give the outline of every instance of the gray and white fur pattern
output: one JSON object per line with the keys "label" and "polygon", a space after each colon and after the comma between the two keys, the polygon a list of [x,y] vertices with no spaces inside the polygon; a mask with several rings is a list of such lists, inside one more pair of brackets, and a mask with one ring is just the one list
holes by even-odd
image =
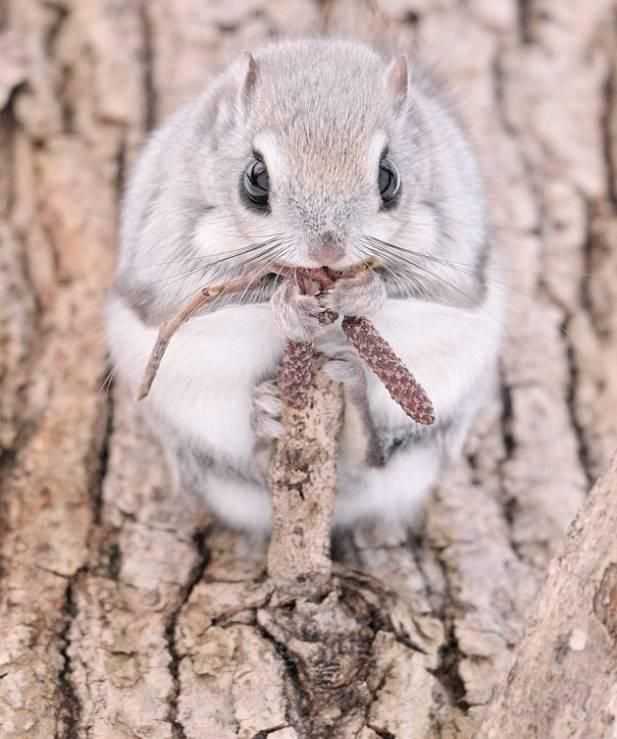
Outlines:
{"label": "gray and white fur pattern", "polygon": [[[360,278],[339,281],[333,291],[320,298],[299,295],[295,285],[267,278],[218,309],[191,320],[174,337],[144,406],[167,451],[178,482],[205,496],[211,509],[230,526],[267,530],[270,524],[270,499],[264,479],[273,439],[281,432],[279,399],[273,379],[286,339],[312,339],[328,359],[325,369],[344,385],[346,404],[340,447],[336,523],[343,526],[367,517],[413,522],[446,463],[458,457],[471,422],[494,385],[501,335],[503,300],[501,273],[488,225],[485,201],[476,163],[460,127],[424,75],[403,57],[389,61],[361,43],[307,39],[274,44],[238,59],[198,98],[176,113],[152,136],[138,162],[125,198],[119,262],[106,313],[108,339],[115,373],[132,388],[137,388],[161,322],[175,314],[200,287],[273,265],[349,267],[373,255],[384,267]],[[368,316],[425,388],[435,407],[437,422],[425,429],[410,421],[373,374],[364,368],[337,326],[324,331],[316,316],[325,305],[343,314]],[[256,155],[268,172],[269,192],[266,208],[254,208],[242,184]],[[396,201],[385,207],[378,182],[384,156],[401,176]]]}

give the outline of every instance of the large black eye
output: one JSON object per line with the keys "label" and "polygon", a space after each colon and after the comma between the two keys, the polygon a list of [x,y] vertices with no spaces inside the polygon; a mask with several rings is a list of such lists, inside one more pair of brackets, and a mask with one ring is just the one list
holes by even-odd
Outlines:
{"label": "large black eye", "polygon": [[378,179],[378,184],[383,206],[386,208],[392,207],[396,204],[400,190],[400,177],[397,169],[393,163],[387,158],[383,158],[380,163]]}
{"label": "large black eye", "polygon": [[268,172],[264,162],[258,157],[251,160],[244,172],[241,185],[242,191],[250,205],[255,208],[262,211],[268,211],[270,185]]}

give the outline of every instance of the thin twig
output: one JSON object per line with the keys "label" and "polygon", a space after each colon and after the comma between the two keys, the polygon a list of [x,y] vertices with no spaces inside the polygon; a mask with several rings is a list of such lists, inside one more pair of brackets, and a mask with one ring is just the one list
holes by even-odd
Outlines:
{"label": "thin twig", "polygon": [[211,300],[222,295],[240,291],[253,281],[246,278],[239,278],[224,284],[202,288],[180,312],[170,320],[163,323],[160,327],[157,339],[148,361],[138,393],[138,399],[141,400],[147,396],[158,371],[161,362],[171,339],[178,329],[198,312],[207,306]]}
{"label": "thin twig", "polygon": [[[428,425],[434,422],[434,412],[431,402],[426,393],[388,344],[367,319],[347,316],[341,322],[344,333],[369,367],[382,381],[392,397],[411,418],[418,423]],[[157,339],[150,356],[138,394],[140,400],[148,395],[170,341],[179,328],[210,303],[212,299],[227,294],[244,290],[261,275],[239,277],[221,285],[202,288],[176,316],[161,325]],[[345,271],[281,267],[277,270],[280,275],[295,279],[305,294],[316,294],[331,287],[337,279],[352,277],[375,268],[379,264],[372,258]],[[304,347],[298,345],[285,355],[280,380],[287,389],[290,397],[301,403],[306,394],[307,386],[308,357],[312,356],[312,345]],[[324,324],[331,323],[338,319],[337,314],[325,309],[321,317]]]}

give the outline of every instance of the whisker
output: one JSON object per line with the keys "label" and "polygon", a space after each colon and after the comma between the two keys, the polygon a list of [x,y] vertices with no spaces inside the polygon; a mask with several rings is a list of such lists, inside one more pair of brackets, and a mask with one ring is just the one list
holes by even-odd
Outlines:
{"label": "whisker", "polygon": [[[242,255],[263,247],[264,244],[276,239],[276,236],[273,236],[268,239],[250,244],[237,249],[210,253],[208,257],[221,258],[231,258]],[[149,266],[156,267],[174,266],[178,262],[177,255],[167,260],[158,262],[154,262]]]}
{"label": "whisker", "polygon": [[97,389],[97,392],[105,394],[109,393],[113,383],[114,379],[114,367],[110,366],[107,370]]}
{"label": "whisker", "polygon": [[404,247],[369,236],[368,238],[372,241],[387,248],[404,254],[434,262],[444,266],[451,267],[473,273],[477,270],[472,265],[443,258],[436,255],[429,254]]}
{"label": "whisker", "polygon": [[[438,256],[417,251],[394,244],[370,236],[366,237],[372,241],[381,249],[395,250],[399,253],[420,259],[429,261],[444,267],[463,272],[467,275],[474,275],[477,271],[475,267],[469,264],[459,262]],[[519,290],[513,285],[511,280],[503,279],[494,276],[496,270],[485,268],[484,276],[487,282],[507,290],[521,295],[528,296],[528,293],[523,290]],[[517,273],[522,274],[524,270],[518,270],[502,268],[500,264],[499,273],[504,272],[514,275]]]}
{"label": "whisker", "polygon": [[[260,241],[254,242],[236,249],[232,249],[210,253],[204,258],[206,264],[216,264],[220,261],[224,261],[229,260],[247,255],[252,252],[260,251],[272,244],[276,243],[281,239],[281,234],[271,234],[270,236]],[[192,247],[188,249],[184,246],[177,246],[174,251],[174,256],[167,260],[150,264],[153,268],[166,267],[175,267],[181,259],[182,251],[195,251]],[[202,267],[204,263],[200,258],[198,267]]]}
{"label": "whisker", "polygon": [[414,273],[415,278],[419,278],[417,271],[422,272],[430,278],[444,286],[450,291],[454,291],[465,299],[468,303],[472,304],[476,301],[469,293],[445,277],[437,273],[413,259],[409,253],[405,253],[401,250],[397,252],[386,242],[379,240],[379,245],[382,261],[385,254],[392,260],[403,266],[404,269],[411,267]]}
{"label": "whisker", "polygon": [[[258,242],[254,242],[238,249],[209,253],[200,264],[214,265],[244,256],[252,253],[261,251],[280,241],[280,236],[275,234],[267,238]],[[177,259],[172,259],[166,264],[171,267],[177,263]]]}
{"label": "whisker", "polygon": [[391,282],[395,285],[397,292],[406,297],[414,297],[425,296],[425,292],[424,287],[414,274],[407,271],[404,276],[400,272],[395,270],[388,262],[383,259],[383,254],[377,249],[365,246],[358,249],[369,257],[374,257],[378,259],[384,270],[388,272]]}
{"label": "whisker", "polygon": [[221,275],[225,276],[239,271],[249,265],[258,262],[268,255],[281,244],[281,240],[275,237],[270,238],[242,250],[236,250],[214,261],[208,260],[189,270],[182,273],[176,273],[166,278],[164,284],[173,285],[182,280],[188,280],[198,276],[198,281],[205,280],[210,272],[210,279]]}
{"label": "whisker", "polygon": [[[456,307],[466,316],[473,320],[483,320],[488,319],[500,327],[505,326],[505,319],[484,311],[480,313],[472,310],[470,306],[454,306],[441,300],[436,302],[434,294],[426,285],[425,278],[415,272],[406,264],[401,268],[399,260],[389,261],[393,255],[384,254],[384,250],[364,241],[360,250],[369,256],[375,256],[381,263],[384,270],[388,272],[390,280],[399,295],[409,298],[422,299],[428,302],[435,302],[452,307]],[[456,287],[447,283],[448,287],[452,288]],[[422,267],[418,267],[422,272]],[[436,280],[439,275],[435,275]]]}
{"label": "whisker", "polygon": [[[226,304],[241,304],[262,302],[266,294],[273,289],[272,283],[264,282],[263,278],[278,261],[288,253],[292,245],[292,241],[288,239],[269,250],[266,255],[261,255],[259,259],[249,260],[242,265],[243,272],[247,274],[248,281],[240,294],[228,295],[223,294],[215,299],[211,305],[218,308]],[[279,281],[275,278],[275,285]],[[257,261],[256,265],[251,262]]]}

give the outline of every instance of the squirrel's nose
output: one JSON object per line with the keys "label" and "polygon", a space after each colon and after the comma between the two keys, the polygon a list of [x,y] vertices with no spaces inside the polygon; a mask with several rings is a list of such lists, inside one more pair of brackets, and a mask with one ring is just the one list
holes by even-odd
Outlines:
{"label": "squirrel's nose", "polygon": [[320,236],[309,248],[309,256],[321,265],[333,265],[343,257],[345,252],[343,245],[338,240],[333,231],[325,231]]}

